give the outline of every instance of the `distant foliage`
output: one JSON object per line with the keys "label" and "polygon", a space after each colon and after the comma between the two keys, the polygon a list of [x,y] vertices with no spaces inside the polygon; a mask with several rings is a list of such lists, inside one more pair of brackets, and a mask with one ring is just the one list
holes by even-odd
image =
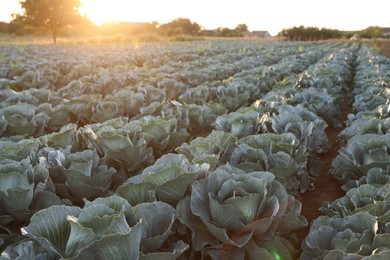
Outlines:
{"label": "distant foliage", "polygon": [[168,23],[164,24],[162,24],[159,28],[159,32],[163,34],[164,35],[170,36],[177,35],[198,35],[201,29],[200,25],[196,23],[191,22],[191,20],[187,18],[177,18]]}
{"label": "distant foliage", "polygon": [[359,32],[360,37],[365,38],[378,38],[382,36],[383,32],[382,28],[381,28],[377,26],[371,26]]}
{"label": "distant foliage", "polygon": [[312,41],[319,40],[336,39],[345,38],[349,39],[353,36],[357,36],[361,38],[366,38],[370,39],[382,37],[383,31],[381,27],[375,26],[371,26],[365,29],[358,31],[341,31],[334,29],[320,28],[314,27],[310,27],[298,26],[300,27],[295,27],[287,29],[283,29],[278,35],[284,37],[288,40],[299,41]]}
{"label": "distant foliage", "polygon": [[344,35],[341,31],[333,29],[322,28],[320,29],[316,27],[305,27],[303,26],[295,27],[288,29],[283,29],[279,34],[279,36],[282,36],[287,38],[287,40],[307,41],[318,40],[335,39],[342,38]]}
{"label": "distant foliage", "polygon": [[53,43],[56,43],[56,39],[60,30],[68,25],[75,24],[80,18],[78,13],[78,9],[80,6],[80,0],[53,0],[49,1],[43,0],[26,0],[24,1],[20,1],[21,6],[24,10],[24,15],[15,17],[14,20],[18,19],[24,22],[24,24],[35,28],[39,28],[44,27],[48,29],[51,33],[53,38]]}

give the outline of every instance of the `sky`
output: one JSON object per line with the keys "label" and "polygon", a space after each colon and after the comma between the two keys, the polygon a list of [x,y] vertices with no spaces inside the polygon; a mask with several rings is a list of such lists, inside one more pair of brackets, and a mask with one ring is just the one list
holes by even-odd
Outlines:
{"label": "sky", "polygon": [[[188,18],[197,23],[205,29],[213,29],[221,27],[235,28],[236,25],[244,23],[252,30],[267,30],[274,36],[283,29],[301,25],[308,26],[323,27],[342,30],[360,30],[371,26],[390,27],[390,0],[361,0],[357,1],[347,0],[163,0],[81,0],[83,6],[81,11],[97,24],[108,21],[153,22],[166,23],[176,18]],[[0,21],[10,21],[12,13],[21,12],[19,0],[0,0]]]}

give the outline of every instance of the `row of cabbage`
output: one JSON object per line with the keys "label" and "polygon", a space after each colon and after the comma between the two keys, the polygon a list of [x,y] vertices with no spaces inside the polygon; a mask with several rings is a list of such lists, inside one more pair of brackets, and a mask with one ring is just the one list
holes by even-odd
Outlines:
{"label": "row of cabbage", "polygon": [[348,114],[347,126],[339,135],[342,146],[337,157],[333,160],[331,173],[345,184],[341,187],[346,191],[346,196],[325,204],[320,208],[326,215],[317,219],[312,223],[309,235],[302,244],[303,252],[300,259],[389,259],[390,255],[389,200],[390,196],[389,148],[390,140],[388,134],[389,125],[388,116],[389,106],[390,60],[378,54],[367,46],[363,46],[360,50],[358,55],[355,79],[355,87],[352,94],[354,98],[353,105],[354,114]]}
{"label": "row of cabbage", "polygon": [[[278,47],[259,48],[251,51],[256,58],[251,58],[248,53],[228,50],[232,52],[224,55],[218,53],[210,54],[219,49],[213,48],[208,52],[209,56],[188,52],[194,49],[181,46],[174,48],[145,47],[144,51],[137,55],[137,51],[128,47],[118,50],[113,50],[100,47],[95,50],[90,50],[80,47],[58,54],[51,50],[50,55],[51,59],[38,59],[34,58],[40,47],[23,50],[24,56],[19,52],[11,52],[2,64],[5,72],[1,83],[2,89],[10,88],[16,92],[2,92],[2,107],[7,107],[20,102],[36,106],[46,103],[51,105],[51,117],[61,117],[68,120],[56,123],[48,121],[47,125],[55,130],[69,121],[69,116],[80,117],[74,120],[81,123],[102,122],[111,116],[133,116],[137,114],[140,108],[156,101],[164,101],[164,98],[172,99],[194,85],[198,85],[206,81],[214,81],[226,79],[240,71],[245,64],[256,66],[260,64],[271,64],[295,51],[292,47],[284,51],[277,51]],[[111,114],[101,115],[104,110],[113,110]],[[50,108],[37,108],[37,113]],[[17,73],[11,70],[14,66],[18,69]],[[93,51],[106,54],[94,55]],[[159,56],[155,53],[157,49],[161,52]],[[84,112],[85,116],[81,117],[79,112]],[[40,55],[49,55],[49,53],[44,53]],[[65,107],[56,107],[60,104]],[[126,54],[120,54],[120,50]],[[97,57],[103,60],[97,61]],[[13,63],[24,65],[18,66]],[[156,64],[151,65],[151,61]],[[118,100],[122,101],[119,105]]]}
{"label": "row of cabbage", "polygon": [[[250,107],[242,107],[235,112],[217,117],[215,125],[218,131],[212,132],[209,136],[196,138],[190,144],[185,143],[175,150],[179,153],[186,155],[187,159],[204,162],[206,158],[209,165],[214,165],[209,161],[215,159],[218,165],[226,164],[240,169],[249,174],[256,172],[269,172],[282,184],[289,194],[293,194],[298,190],[304,192],[310,188],[309,164],[313,175],[318,175],[320,170],[314,166],[319,162],[314,158],[316,153],[326,152],[329,146],[325,133],[326,123],[318,114],[322,113],[334,117],[338,111],[337,107],[342,100],[352,76],[351,71],[359,45],[347,45],[343,48],[328,54],[299,75],[292,75],[278,84],[267,94],[256,102]],[[241,259],[246,257],[250,259],[262,258],[267,259],[294,259],[297,251],[292,250],[269,237],[268,242],[272,242],[272,249],[265,247],[271,255],[267,255],[255,250],[252,243],[248,242],[244,245],[235,245],[239,251],[245,248],[245,254],[239,255]],[[295,236],[292,232],[308,224],[302,217],[300,222],[295,221],[293,225],[296,229],[290,229],[290,233],[285,234],[278,232],[291,243],[289,246],[299,247]],[[216,136],[229,133],[239,139],[227,146],[233,147],[229,155],[229,148],[225,148],[227,141],[222,141]],[[210,255],[214,260],[229,257],[229,252],[225,247],[219,255]],[[225,222],[211,214],[211,219],[221,227]],[[315,99],[302,98],[303,93],[315,93]],[[232,125],[223,129],[218,129],[222,120]],[[257,246],[264,247],[259,238],[254,235]],[[300,213],[301,207],[299,202],[295,202],[296,206],[296,214]],[[130,178],[130,181],[144,183],[144,179]],[[278,102],[271,103],[267,98],[276,96]],[[190,204],[191,213],[197,215],[197,210]],[[304,76],[306,85],[302,85]],[[231,243],[225,240],[224,245]],[[276,239],[279,233],[274,233]],[[230,230],[233,226],[225,228]],[[257,253],[252,256],[251,252]]]}
{"label": "row of cabbage", "polygon": [[[3,136],[22,135],[37,136],[59,131],[61,127],[70,123],[74,123],[80,126],[93,123],[102,123],[109,119],[124,116],[131,118],[138,115],[138,119],[146,115],[159,115],[172,99],[189,105],[181,108],[184,120],[201,114],[205,114],[200,120],[210,114],[220,114],[235,110],[242,105],[246,105],[268,91],[277,78],[282,76],[283,72],[269,72],[269,66],[277,62],[281,63],[280,68],[285,69],[296,64],[295,70],[299,69],[310,55],[296,54],[299,50],[298,45],[280,50],[281,46],[260,48],[251,52],[246,52],[229,55],[215,55],[209,58],[198,54],[187,63],[174,60],[156,68],[139,67],[136,66],[137,62],[120,64],[112,68],[99,67],[100,63],[95,64],[95,59],[84,60],[85,71],[77,66],[71,66],[75,61],[64,61],[52,64],[47,62],[46,68],[42,68],[40,63],[26,66],[26,71],[12,79],[3,79],[0,84],[1,88],[0,96],[4,101],[1,105],[0,131]],[[52,81],[46,74],[46,70],[53,70],[53,66],[57,74]],[[288,61],[299,59],[302,65]],[[70,81],[65,86],[57,81]],[[192,105],[202,104],[207,101],[207,105],[201,107]],[[191,129],[199,127],[195,121]],[[168,109],[175,110],[176,106],[172,105]],[[268,81],[259,81],[266,76]],[[21,91],[16,91],[22,85],[19,89],[29,88]],[[175,52],[166,55],[175,56]],[[271,66],[273,70],[279,66]],[[163,61],[165,55],[161,55]]]}
{"label": "row of cabbage", "polygon": [[[242,138],[238,140],[239,150],[235,149],[230,158],[229,164],[240,168],[247,172],[258,171],[270,171],[276,178],[291,193],[300,186],[301,192],[307,191],[310,183],[307,168],[312,167],[312,175],[319,174],[319,169],[313,169],[318,164],[318,160],[310,161],[309,157],[318,152],[327,152],[328,144],[324,130],[326,126],[323,118],[337,127],[341,123],[333,120],[339,111],[339,104],[343,101],[352,77],[352,68],[355,62],[357,51],[360,45],[353,45],[332,54],[312,65],[295,80],[295,85],[284,82],[280,85],[280,89],[275,89],[254,104],[252,108],[241,108],[236,112],[228,114],[227,117],[235,117],[239,112],[243,112],[232,125],[226,132],[231,132]],[[275,254],[268,259],[287,259],[294,258],[294,254],[277,254],[286,251],[282,248],[274,245]],[[295,139],[294,143],[299,145],[285,151],[285,145],[289,143],[284,137],[289,135]],[[214,137],[205,142],[199,138],[194,140],[194,148],[200,144],[211,143]],[[272,139],[273,144],[257,143],[253,145],[255,141],[263,139]],[[255,106],[257,113],[252,113],[254,120],[248,120],[248,113]],[[277,97],[275,103],[265,102],[268,97]],[[198,156],[202,156],[211,149],[201,151]],[[285,81],[294,82],[294,76]],[[243,140],[252,140],[246,145]],[[227,116],[219,116],[217,120],[217,127],[219,119]],[[247,253],[246,257],[250,258],[254,256]],[[296,227],[302,226],[303,222],[301,224],[295,223]],[[291,96],[285,96],[285,93],[292,93]],[[289,91],[292,85],[295,91]],[[281,137],[282,141],[274,142]],[[239,153],[239,159],[235,158]]]}
{"label": "row of cabbage", "polygon": [[[139,120],[135,120],[130,123],[126,118],[120,118],[79,129],[73,124],[67,124],[59,131],[33,139],[25,139],[20,136],[13,136],[6,138],[2,138],[2,156],[3,181],[2,214],[3,220],[2,225],[11,238],[17,234],[13,228],[16,222],[28,221],[33,213],[53,205],[84,205],[83,199],[94,199],[98,197],[108,197],[133,171],[139,171],[152,164],[154,159],[152,152],[156,154],[158,150],[165,153],[168,145],[171,149],[180,145],[188,136],[185,130],[172,133],[177,124],[176,118],[163,119],[150,116],[146,117],[141,115]],[[53,254],[64,256],[63,252],[48,250]],[[24,121],[16,114],[17,122]],[[216,163],[212,163],[213,171],[216,167]],[[13,113],[8,113],[11,117],[16,115]],[[166,108],[164,114],[169,114]],[[172,110],[171,115],[177,111]],[[100,161],[99,156],[104,157]]]}
{"label": "row of cabbage", "polygon": [[[1,205],[0,218],[1,233],[0,244],[16,241],[3,252],[2,257],[9,258],[24,257],[37,258],[108,259],[161,258],[165,259],[210,257],[214,259],[229,258],[293,258],[297,251],[297,240],[293,231],[307,225],[306,219],[300,215],[301,204],[290,194],[300,188],[302,192],[307,190],[310,184],[307,172],[308,158],[316,152],[325,152],[328,145],[323,131],[327,124],[316,113],[323,108],[302,96],[303,91],[313,88],[323,94],[321,79],[301,88],[303,75],[308,79],[312,77],[325,78],[329,85],[347,83],[349,73],[341,80],[331,74],[340,69],[348,71],[349,60],[342,66],[340,57],[350,57],[356,45],[331,45],[327,48],[341,48],[336,51],[324,51],[309,45],[308,50],[294,56],[294,63],[282,62],[270,67],[261,62],[252,64],[261,67],[243,69],[231,79],[220,81],[218,87],[212,88],[212,81],[186,89],[182,92],[187,99],[170,100],[166,99],[150,103],[131,119],[123,117],[81,127],[66,122],[60,130],[30,138],[8,134],[1,139],[0,166]],[[203,94],[219,88],[229,89],[230,85],[250,87],[235,92],[253,91],[265,81],[268,93],[250,93],[250,98],[260,98],[252,107],[238,109],[256,112],[261,124],[255,126],[255,132],[245,130],[246,116],[237,119],[230,129],[219,129],[224,118],[232,116],[237,107],[229,109]],[[213,132],[208,135],[191,140],[188,134],[196,129],[205,129],[208,124]],[[208,117],[207,106],[223,111]],[[188,116],[191,107],[202,107],[193,114],[195,120]],[[192,89],[205,91],[198,95],[187,93]],[[24,118],[16,114],[16,122],[27,122]],[[321,75],[317,75],[319,68],[328,66]],[[309,68],[298,76],[290,74]],[[8,131],[8,119],[4,116],[3,121]],[[188,103],[194,98],[200,103]],[[207,98],[202,105],[201,95]],[[4,85],[9,86],[10,81],[4,80]]]}
{"label": "row of cabbage", "polygon": [[[292,74],[287,78],[276,84],[273,89],[249,107],[242,107],[236,111],[225,115],[218,116],[215,124],[216,130],[229,132],[236,136],[243,138],[249,135],[271,133],[279,135],[286,133],[290,133],[294,135],[298,144],[295,149],[290,151],[286,154],[279,154],[285,170],[278,172],[277,176],[283,176],[283,183],[290,193],[297,190],[304,192],[310,188],[310,175],[318,176],[321,170],[320,163],[316,153],[323,153],[329,151],[329,144],[325,132],[327,124],[339,125],[335,118],[339,112],[339,104],[343,101],[344,95],[347,91],[348,84],[351,79],[351,71],[358,45],[347,45],[335,51],[328,53],[301,73],[297,75]],[[274,171],[270,167],[260,168],[261,163],[257,160],[252,162],[252,170],[257,164],[257,169]],[[245,152],[242,157],[245,163],[255,159],[253,153],[250,160]],[[278,153],[275,147],[273,153]],[[265,158],[263,156],[257,155],[257,157]]]}

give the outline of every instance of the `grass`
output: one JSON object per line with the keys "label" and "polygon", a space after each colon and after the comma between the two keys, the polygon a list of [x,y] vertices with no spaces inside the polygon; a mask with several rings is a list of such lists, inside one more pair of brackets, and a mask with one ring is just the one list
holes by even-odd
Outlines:
{"label": "grass", "polygon": [[[153,34],[143,34],[132,36],[120,34],[109,36],[80,36],[58,37],[56,42],[59,44],[98,44],[127,43],[131,43],[135,44],[153,42],[169,42],[192,41],[215,40],[249,40],[272,41],[283,40],[279,38],[271,38],[267,39],[261,38],[253,38],[231,37],[223,38],[225,37],[200,37],[185,35],[180,35],[169,37]],[[0,34],[0,44],[14,44],[18,45],[37,44],[52,44],[52,39],[50,35],[44,36],[34,36],[32,35],[18,36],[7,34]],[[370,41],[371,47],[380,53],[390,58],[390,39],[386,39],[384,40],[376,40]]]}
{"label": "grass", "polygon": [[385,39],[387,40],[376,40],[371,42],[370,44],[373,49],[377,51],[383,55],[389,57],[390,59],[390,39]]}
{"label": "grass", "polygon": [[380,52],[381,54],[386,56],[390,58],[390,40],[382,40],[384,41],[380,41],[379,44]]}
{"label": "grass", "polygon": [[[130,36],[122,34],[118,34],[110,36],[80,36],[58,37],[56,42],[59,44],[90,44],[125,43],[134,43],[157,42],[164,42],[187,41],[196,41],[205,40],[205,38],[186,35],[180,35],[169,37],[153,34],[142,34],[134,36]],[[50,35],[44,36],[34,36],[30,35],[22,36],[18,36],[7,34],[0,34],[0,44],[15,44],[19,45],[34,44],[52,44],[52,39]]]}
{"label": "grass", "polygon": [[[118,34],[107,36],[80,36],[58,37],[56,42],[59,44],[100,44],[123,43],[136,43],[159,42],[173,42],[194,41],[217,40],[228,40],[271,41],[283,40],[279,38],[254,38],[232,37],[208,37],[184,35],[179,35],[168,37],[150,33],[148,34],[143,34],[131,36],[122,34]],[[7,34],[0,34],[0,44],[14,44],[18,45],[35,44],[52,44],[52,40],[51,35],[41,36],[35,36],[31,35],[19,36]]]}

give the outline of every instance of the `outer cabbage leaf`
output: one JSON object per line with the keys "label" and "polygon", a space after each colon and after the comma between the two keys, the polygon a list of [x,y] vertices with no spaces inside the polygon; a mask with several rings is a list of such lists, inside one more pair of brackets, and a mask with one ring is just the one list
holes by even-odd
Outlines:
{"label": "outer cabbage leaf", "polygon": [[312,259],[320,257],[326,257],[334,251],[340,251],[346,254],[354,254],[362,257],[372,254],[374,249],[373,245],[378,229],[378,224],[375,218],[367,213],[359,213],[342,218],[335,217],[331,218],[323,216],[316,219],[312,224],[309,234],[303,242],[302,247],[304,251],[301,256],[301,259]]}
{"label": "outer cabbage leaf", "polygon": [[127,87],[125,88],[121,88],[116,91],[113,93],[111,98],[118,103],[123,111],[124,115],[131,117],[136,115],[140,112],[140,108],[144,106],[145,104],[145,97],[143,93],[136,92],[135,93],[133,88]]}
{"label": "outer cabbage leaf", "polygon": [[176,152],[184,155],[187,159],[193,163],[199,164],[208,163],[211,170],[215,169],[219,165],[225,164],[229,158],[232,151],[236,145],[237,138],[230,134],[219,131],[214,131],[206,137],[199,137],[193,140],[189,143],[183,143],[180,147],[176,148]]}
{"label": "outer cabbage leaf", "polygon": [[3,135],[11,136],[14,135],[32,135],[35,131],[37,125],[35,121],[35,114],[34,110],[35,106],[23,103],[19,103],[21,104],[11,105],[4,108],[0,109],[0,117],[6,118],[4,123],[3,121],[3,127],[6,127],[5,131],[3,131]]}
{"label": "outer cabbage leaf", "polygon": [[178,123],[175,118],[167,119],[160,118],[152,116],[145,116],[137,122],[142,129],[145,134],[145,138],[149,139],[148,142],[155,152],[157,151],[163,153],[174,149],[178,146],[185,142],[189,135],[188,134],[185,129],[181,129],[181,131],[177,131]]}
{"label": "outer cabbage leaf", "polygon": [[167,260],[174,260],[179,258],[185,251],[189,249],[189,245],[188,245],[181,241],[178,241],[178,242],[174,244],[170,247],[169,252],[158,252],[146,254],[146,255],[142,252],[141,251],[140,258],[140,259],[145,260],[152,260],[156,259]]}
{"label": "outer cabbage leaf", "polygon": [[355,121],[350,122],[350,125],[342,131],[339,135],[340,139],[345,143],[351,138],[356,135],[373,134],[383,135],[387,133],[389,131],[390,127],[390,119],[386,118],[387,119],[373,118],[367,117],[369,118],[360,118],[353,120]]}
{"label": "outer cabbage leaf", "polygon": [[78,96],[74,96],[68,101],[64,102],[64,104],[67,108],[72,118],[76,118],[76,124],[87,124],[91,123],[91,118],[97,119],[100,115],[97,114],[97,109],[94,107],[100,102],[102,98],[102,94],[86,94]]}
{"label": "outer cabbage leaf", "polygon": [[89,199],[93,199],[101,196],[105,196],[111,184],[111,177],[116,173],[115,169],[106,165],[99,165],[99,158],[96,152],[90,150],[86,150],[72,154],[67,150],[59,150],[49,149],[40,156],[39,160],[47,165],[50,175],[56,186],[57,194],[63,198],[70,199],[74,204],[81,205],[84,198]]}
{"label": "outer cabbage leaf", "polygon": [[217,131],[222,131],[230,133],[235,136],[239,138],[245,137],[249,135],[255,134],[258,132],[259,124],[258,126],[259,118],[259,114],[253,106],[248,108],[244,108],[239,110],[240,111],[230,113],[226,115],[218,116],[215,122],[215,127]]}
{"label": "outer cabbage leaf", "polygon": [[71,122],[70,114],[69,112],[69,108],[63,104],[59,104],[51,108],[47,111],[46,110],[47,116],[47,121],[45,121],[46,129],[49,132],[56,132],[60,131],[61,128]]}
{"label": "outer cabbage leaf", "polygon": [[16,142],[10,141],[1,141],[0,144],[0,161],[8,159],[11,160],[17,161],[21,161],[32,155],[30,154],[39,150],[41,143],[36,139],[23,139],[21,140]]}
{"label": "outer cabbage leaf", "polygon": [[193,88],[188,89],[182,94],[178,97],[178,100],[187,104],[194,105],[201,105],[215,98],[216,94],[216,91],[211,86],[205,85],[200,85]]}
{"label": "outer cabbage leaf", "polygon": [[289,106],[281,106],[278,112],[280,113],[276,116],[275,114],[271,119],[272,125],[272,129],[277,133],[282,134],[280,133],[290,132],[294,134],[300,141],[301,145],[305,146],[307,150],[319,153],[327,152],[329,150],[329,146],[328,139],[325,133],[325,130],[327,126],[326,122],[320,118],[312,112],[305,108],[301,105],[295,107]]}
{"label": "outer cabbage leaf", "polygon": [[29,225],[22,229],[22,234],[39,242],[48,252],[56,254],[66,259],[88,258],[93,257],[97,259],[125,258],[134,259],[138,257],[141,239],[146,223],[142,220],[138,222],[135,220],[133,211],[127,201],[117,196],[106,198],[101,198],[91,202],[87,202],[83,209],[75,207],[63,206],[54,206],[40,211],[33,216]]}
{"label": "outer cabbage leaf", "polygon": [[124,115],[124,110],[120,103],[114,100],[103,100],[98,102],[92,110],[93,112],[91,119],[91,122],[96,123],[103,122],[107,120],[119,117]]}
{"label": "outer cabbage leaf", "polygon": [[345,148],[340,149],[339,155],[333,160],[331,174],[345,182],[352,180],[361,178],[369,169],[377,167],[384,169],[386,168],[390,160],[389,154],[390,148],[390,137],[386,135],[368,134],[363,135],[356,135],[349,140]]}
{"label": "outer cabbage leaf", "polygon": [[102,163],[115,167],[119,169],[123,168],[126,172],[131,173],[142,168],[146,165],[149,165],[153,161],[152,148],[148,147],[148,143],[140,127],[133,124],[129,124],[119,128],[104,125],[100,128],[98,128],[96,133],[89,127],[85,127],[83,131],[88,139],[96,148],[96,149],[102,153]]}
{"label": "outer cabbage leaf", "polygon": [[53,206],[47,209],[44,209],[34,214],[28,226],[22,229],[22,234],[35,240],[38,242],[50,253],[58,254],[59,256],[66,257],[66,253],[65,252],[67,245],[66,245],[69,238],[71,232],[70,223],[66,220],[68,215],[77,216],[80,214],[80,209],[76,207],[62,206]]}
{"label": "outer cabbage leaf", "polygon": [[210,167],[206,164],[202,165],[191,164],[185,156],[176,154],[166,154],[157,160],[155,164],[144,169],[141,175],[129,179],[117,189],[116,193],[129,201],[132,206],[143,202],[151,202],[155,199],[165,202],[175,207],[177,204],[185,195],[194,181],[204,177]]}
{"label": "outer cabbage leaf", "polygon": [[[300,207],[288,207],[289,202],[294,205],[294,198],[288,195],[286,191],[280,183],[274,180],[274,176],[268,172],[258,172],[246,173],[231,166],[221,166],[206,178],[195,182],[192,186],[192,192],[190,197],[181,201],[178,206],[179,220],[192,231],[192,240],[193,246],[196,251],[202,250],[206,244],[211,245],[203,250],[210,252],[210,248],[217,249],[224,244],[230,245],[233,251],[238,254],[254,241],[259,246],[263,241],[271,239],[278,233],[287,233],[305,226],[307,222],[305,218],[299,215]],[[279,227],[281,219],[284,224]],[[294,223],[293,226],[287,223]]]}
{"label": "outer cabbage leaf", "polygon": [[223,115],[227,113],[227,109],[218,103],[208,103],[201,105],[197,105],[190,103],[192,104],[183,105],[183,107],[181,108],[188,118],[189,122],[189,127],[193,135],[198,132],[202,133],[205,132],[209,132],[212,130],[218,116]]}
{"label": "outer cabbage leaf", "polygon": [[353,188],[356,188],[364,184],[369,184],[375,187],[376,188],[380,188],[384,186],[386,184],[390,183],[390,169],[384,170],[381,168],[370,168],[372,169],[368,170],[367,174],[363,176],[358,180],[352,180],[348,182],[342,186],[343,190],[347,191]]}
{"label": "outer cabbage leaf", "polygon": [[313,87],[309,87],[300,92],[295,95],[292,101],[294,103],[298,103],[303,105],[323,118],[334,125],[336,126],[340,123],[336,121],[335,122],[335,118],[340,112],[336,105],[335,98],[329,94],[328,90],[323,88],[318,89]]}
{"label": "outer cabbage leaf", "polygon": [[301,193],[307,191],[310,185],[309,175],[307,169],[308,157],[308,153],[305,146],[301,146],[297,138],[291,133],[276,134],[272,133],[253,135],[238,140],[239,146],[232,154],[230,162],[234,165],[241,165],[239,163],[244,162],[243,167],[249,167],[249,169],[256,167],[266,167],[262,170],[272,172],[275,176],[277,180],[283,183],[289,192],[293,192],[299,189]]}
{"label": "outer cabbage leaf", "polygon": [[245,90],[245,85],[241,85],[240,82],[233,82],[225,86],[219,86],[217,90],[218,98],[219,103],[220,103],[230,111],[234,111],[241,107],[244,107],[248,105],[249,101],[251,98],[250,92],[246,88]]}
{"label": "outer cabbage leaf", "polygon": [[36,260],[54,258],[54,255],[51,255],[47,253],[44,249],[40,247],[38,243],[32,240],[23,240],[23,241],[15,243],[7,247],[1,254],[0,258],[5,260],[18,259],[32,259]]}
{"label": "outer cabbage leaf", "polygon": [[53,133],[47,134],[38,138],[42,143],[42,144],[47,146],[50,147],[58,149],[61,148],[65,148],[69,146],[72,146],[72,150],[75,150],[79,148],[79,142],[80,140],[77,129],[77,125],[73,124],[67,124],[60,129],[59,132],[55,132]]}
{"label": "outer cabbage leaf", "polygon": [[1,218],[0,225],[5,226],[14,220],[23,221],[28,221],[33,213],[43,208],[61,204],[61,200],[56,196],[53,184],[50,179],[47,169],[45,169],[43,164],[37,164],[34,168],[29,164],[28,160],[24,160],[21,162],[11,162],[0,166],[0,204],[1,208],[0,213]]}

